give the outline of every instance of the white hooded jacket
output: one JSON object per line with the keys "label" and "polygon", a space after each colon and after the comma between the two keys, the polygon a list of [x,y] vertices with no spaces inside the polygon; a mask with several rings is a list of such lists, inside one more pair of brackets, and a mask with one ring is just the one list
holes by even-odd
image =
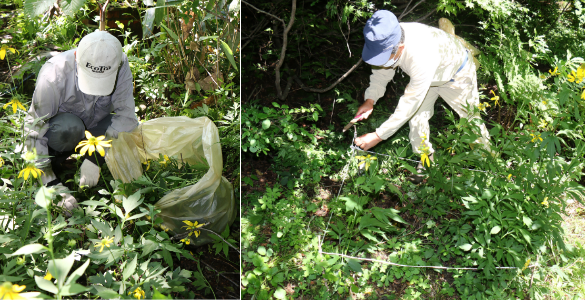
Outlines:
{"label": "white hooded jacket", "polygon": [[[119,132],[128,132],[137,127],[138,121],[135,112],[135,104],[133,94],[133,79],[126,54],[122,54],[122,64],[119,71],[115,88],[112,94],[107,96],[96,96],[84,94],[78,87],[77,80],[77,74],[74,49],[62,53],[48,60],[41,69],[38,76],[31,106],[25,120],[25,130],[28,135],[25,144],[29,151],[36,147],[38,155],[48,155],[48,139],[44,136],[49,129],[49,119],[61,112],[65,112],[73,114],[80,118],[84,123],[86,128],[92,128],[101,120],[113,112],[112,123],[105,133],[109,137],[117,138]],[[53,173],[47,159],[39,161],[45,172]],[[41,121],[32,126],[34,120],[42,117]]]}
{"label": "white hooded jacket", "polygon": [[[420,107],[430,88],[444,85],[453,79],[458,70],[466,59],[467,51],[465,47],[457,37],[447,33],[440,29],[417,23],[400,23],[405,33],[404,48],[400,57],[393,66],[388,68],[374,67],[370,79],[370,85],[365,94],[365,99],[371,99],[375,102],[384,95],[387,85],[394,77],[396,67],[400,67],[404,72],[410,76],[410,81],[405,90],[404,94],[400,99],[395,111],[376,131],[380,138],[386,139],[393,135],[399,128],[412,118]],[[451,86],[457,88],[456,83]]]}

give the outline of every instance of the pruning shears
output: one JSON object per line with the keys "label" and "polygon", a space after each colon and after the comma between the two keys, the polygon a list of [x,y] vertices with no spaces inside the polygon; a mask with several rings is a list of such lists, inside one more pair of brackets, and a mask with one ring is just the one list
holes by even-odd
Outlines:
{"label": "pruning shears", "polygon": [[348,130],[349,128],[360,120],[361,115],[362,114],[358,115],[353,119],[344,127],[342,132],[344,132]]}

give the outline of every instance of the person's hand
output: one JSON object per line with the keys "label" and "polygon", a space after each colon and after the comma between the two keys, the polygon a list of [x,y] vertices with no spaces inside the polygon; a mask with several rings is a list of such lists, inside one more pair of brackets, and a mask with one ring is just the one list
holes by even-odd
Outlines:
{"label": "person's hand", "polygon": [[61,183],[58,184],[54,186],[56,192],[62,197],[61,201],[57,203],[57,206],[63,207],[65,209],[64,213],[66,217],[70,217],[71,216],[71,212],[73,209],[78,207],[77,200],[73,196],[68,193],[64,192],[68,189]]}
{"label": "person's hand", "polygon": [[376,132],[372,132],[367,134],[366,134],[359,137],[354,140],[355,145],[359,147],[363,150],[366,151],[375,146],[380,142],[383,140],[378,136]]}
{"label": "person's hand", "polygon": [[93,187],[97,185],[100,175],[99,170],[100,172],[99,167],[92,162],[87,159],[85,159],[81,166],[80,171],[80,186],[84,186]]}
{"label": "person's hand", "polygon": [[371,99],[367,99],[358,109],[358,110],[354,119],[358,119],[358,121],[363,120],[368,118],[369,116],[373,111],[374,101]]}

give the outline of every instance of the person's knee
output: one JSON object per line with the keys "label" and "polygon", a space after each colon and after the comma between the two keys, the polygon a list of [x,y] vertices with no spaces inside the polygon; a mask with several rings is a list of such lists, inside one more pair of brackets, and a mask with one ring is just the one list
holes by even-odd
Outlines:
{"label": "person's knee", "polygon": [[70,113],[60,113],[49,120],[49,130],[45,135],[48,139],[48,146],[54,150],[60,152],[69,151],[73,150],[78,143],[84,138],[85,126],[82,120],[78,117]]}

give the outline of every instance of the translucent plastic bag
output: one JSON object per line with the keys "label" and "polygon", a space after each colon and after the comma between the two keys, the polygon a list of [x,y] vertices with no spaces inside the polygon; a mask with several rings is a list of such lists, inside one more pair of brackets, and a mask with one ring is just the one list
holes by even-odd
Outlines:
{"label": "translucent plastic bag", "polygon": [[[235,201],[232,184],[220,175],[223,167],[221,147],[217,127],[208,117],[202,117],[194,119],[183,117],[167,117],[147,121],[141,124],[131,132],[121,132],[117,138],[112,141],[112,145],[105,158],[108,167],[114,178],[127,183],[142,176],[142,164],[149,159],[158,160],[160,154],[175,158],[179,163],[186,162],[192,165],[209,166],[208,171],[196,184],[175,190],[161,198],[154,206],[162,211],[158,216],[162,217],[164,225],[177,234],[185,232],[181,227],[186,225],[182,222],[186,220],[193,222],[208,223],[204,228],[220,233],[236,219]],[[193,235],[192,244],[200,245],[213,241],[205,231],[201,231],[201,235],[195,239]]]}
{"label": "translucent plastic bag", "polygon": [[440,18],[438,22],[439,22],[439,28],[444,31],[458,38],[470,52],[472,55],[475,64],[476,70],[480,67],[480,63],[479,62],[475,56],[479,55],[481,52],[475,47],[467,42],[462,38],[456,35],[455,33],[455,29],[453,25],[448,19],[444,18]]}

